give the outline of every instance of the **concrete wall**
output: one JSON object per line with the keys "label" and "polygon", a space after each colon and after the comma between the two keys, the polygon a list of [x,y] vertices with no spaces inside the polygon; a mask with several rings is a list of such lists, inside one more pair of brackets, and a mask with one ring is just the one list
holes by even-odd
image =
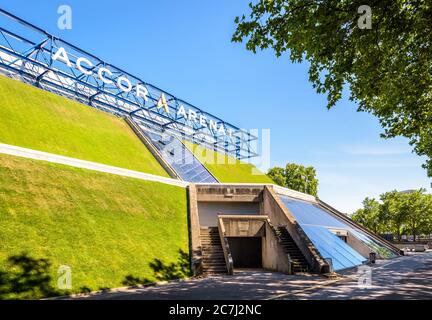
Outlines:
{"label": "concrete wall", "polygon": [[188,188],[188,193],[189,227],[190,260],[191,268],[193,275],[198,275],[202,273],[202,257],[200,235],[200,229],[198,213],[198,206],[196,188],[194,184],[191,184]]}
{"label": "concrete wall", "polygon": [[288,257],[285,253],[274,232],[268,223],[266,223],[265,228],[265,237],[262,238],[262,265],[264,269],[286,273],[290,273],[290,269],[289,264]]}
{"label": "concrete wall", "polygon": [[260,215],[260,204],[257,202],[198,202],[198,210],[199,222],[201,226],[218,226],[217,216],[218,214],[231,215]]}
{"label": "concrete wall", "polygon": [[262,200],[261,193],[262,195],[263,185],[255,185],[251,186],[247,185],[236,185],[204,184],[196,184],[197,192],[197,197],[198,201],[210,201],[214,202],[219,201],[227,202],[225,201],[242,202],[259,202]]}
{"label": "concrete wall", "polygon": [[265,228],[264,226],[266,221],[261,219],[253,219],[257,216],[249,216],[251,215],[246,216],[244,215],[242,216],[236,215],[231,218],[224,218],[223,222],[225,229],[225,233],[227,237],[261,237],[265,236]]}
{"label": "concrete wall", "polygon": [[[374,251],[357,238],[351,233],[348,230],[347,235],[347,244],[364,257],[367,258],[369,258],[369,253],[373,252]],[[377,258],[380,258],[378,254],[377,253]]]}

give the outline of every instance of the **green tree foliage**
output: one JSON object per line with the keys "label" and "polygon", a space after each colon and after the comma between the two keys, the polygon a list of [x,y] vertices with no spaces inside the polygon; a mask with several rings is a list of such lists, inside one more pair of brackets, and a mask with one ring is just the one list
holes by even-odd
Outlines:
{"label": "green tree foliage", "polygon": [[380,197],[381,202],[367,198],[363,202],[363,208],[358,210],[352,215],[352,219],[377,233],[384,233],[386,232],[393,233],[400,242],[402,234],[412,235],[415,241],[420,234],[428,235],[432,234],[432,195],[426,194],[424,189],[420,189],[408,192],[403,192],[393,191],[384,193]]}
{"label": "green tree foliage", "polygon": [[316,177],[316,170],[312,167],[307,167],[300,165],[292,163],[288,163],[285,168],[278,167],[270,168],[267,174],[276,184],[294,190],[312,195],[317,197],[318,184],[318,180]]}
{"label": "green tree foliage", "polygon": [[[331,109],[341,98],[344,87],[349,86],[351,94],[349,99],[358,103],[358,110],[368,112],[377,116],[384,129],[383,137],[388,138],[399,136],[407,137],[417,154],[427,156],[427,162],[424,166],[432,176],[432,86],[432,2],[428,0],[348,0],[263,0],[250,5],[250,15],[236,18],[237,28],[231,40],[238,42],[246,40],[246,48],[254,53],[259,49],[273,48],[277,56],[287,53],[292,62],[301,62],[305,60],[309,62],[309,78],[318,93],[326,93],[328,101],[327,107]],[[372,11],[370,29],[359,28],[359,23],[365,20],[365,11],[359,9],[361,5],[369,5]]]}
{"label": "green tree foliage", "polygon": [[429,214],[426,214],[424,218],[424,221],[420,229],[420,232],[423,234],[432,234],[432,194],[424,199],[423,206],[424,204],[424,210],[427,212],[429,212]]}
{"label": "green tree foliage", "polygon": [[381,216],[380,205],[378,201],[372,198],[366,198],[363,202],[363,208],[358,210],[352,215],[352,219],[353,219],[374,232],[378,233],[382,231],[382,221]]}
{"label": "green tree foliage", "polygon": [[429,206],[430,201],[430,197],[424,195],[424,190],[423,189],[412,192],[414,193],[406,195],[404,201],[407,208],[407,232],[413,236],[415,241],[418,234],[419,234],[423,231],[431,231],[427,229],[428,218],[432,213]]}
{"label": "green tree foliage", "polygon": [[382,224],[384,224],[387,232],[390,232],[396,235],[399,242],[401,239],[402,231],[405,224],[407,220],[407,211],[410,209],[403,205],[403,197],[402,193],[395,191],[388,192],[381,195],[380,198],[382,202],[381,209]]}
{"label": "green tree foliage", "polygon": [[280,167],[276,167],[269,169],[269,170],[267,174],[276,184],[282,186],[286,186],[286,178],[285,169]]}

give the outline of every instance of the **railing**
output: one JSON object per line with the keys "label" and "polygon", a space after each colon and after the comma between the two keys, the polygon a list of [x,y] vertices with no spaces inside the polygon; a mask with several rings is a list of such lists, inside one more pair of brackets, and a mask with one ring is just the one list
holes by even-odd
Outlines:
{"label": "railing", "polygon": [[231,253],[229,246],[228,239],[227,239],[224,225],[223,220],[220,216],[218,219],[218,229],[221,242],[221,245],[223,249],[228,275],[233,275],[234,271],[232,270],[234,269],[232,256]]}

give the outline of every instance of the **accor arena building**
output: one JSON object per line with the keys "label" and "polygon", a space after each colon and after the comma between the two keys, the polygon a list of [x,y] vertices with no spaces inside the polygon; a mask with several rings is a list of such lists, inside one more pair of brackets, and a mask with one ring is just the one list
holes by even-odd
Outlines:
{"label": "accor arena building", "polygon": [[6,22],[1,26],[0,55],[0,70],[2,74],[54,93],[64,96],[125,119],[134,132],[171,177],[182,182],[188,189],[188,200],[189,242],[192,270],[194,274],[233,273],[236,268],[258,268],[291,274],[301,272],[328,273],[358,266],[369,262],[372,258],[387,259],[400,255],[399,250],[390,243],[366,229],[318,198],[271,184],[221,184],[186,144],[192,144],[239,160],[252,158],[259,155],[256,151],[257,137],[125,71],[1,9],[0,12]]}

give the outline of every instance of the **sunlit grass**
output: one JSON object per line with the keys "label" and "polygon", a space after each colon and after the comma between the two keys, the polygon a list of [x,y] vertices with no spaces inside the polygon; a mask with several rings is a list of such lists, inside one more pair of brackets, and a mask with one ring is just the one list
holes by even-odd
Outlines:
{"label": "sunlit grass", "polygon": [[194,153],[195,157],[203,163],[206,167],[220,182],[227,183],[274,183],[271,179],[260,171],[253,165],[248,163],[245,163],[230,156],[213,151],[187,141],[184,141],[185,145]]}
{"label": "sunlit grass", "polygon": [[168,175],[134,133],[122,119],[90,107],[11,79],[0,76],[0,143],[9,144],[76,158],[164,176]]}
{"label": "sunlit grass", "polygon": [[33,258],[47,258],[52,265],[50,270],[53,280],[51,285],[56,286],[57,268],[61,265],[69,265],[72,269],[73,292],[80,292],[84,287],[93,290],[123,286],[124,279],[129,275],[154,280],[154,275],[148,264],[156,258],[168,263],[177,260],[179,248],[187,252],[188,243],[186,190],[178,187],[123,177],[39,161],[3,155],[0,155],[0,271],[6,267],[6,261],[8,257],[26,252]]}

